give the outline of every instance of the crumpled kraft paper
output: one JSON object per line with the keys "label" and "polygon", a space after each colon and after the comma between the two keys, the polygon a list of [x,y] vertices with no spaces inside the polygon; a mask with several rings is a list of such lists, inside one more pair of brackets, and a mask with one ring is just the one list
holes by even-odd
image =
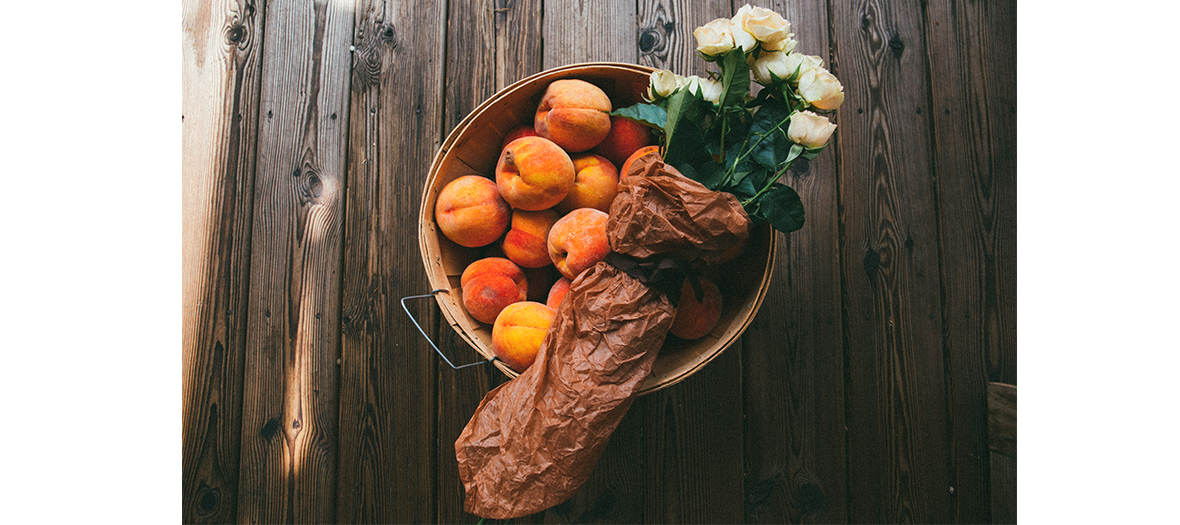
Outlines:
{"label": "crumpled kraft paper", "polygon": [[[602,262],[575,278],[532,365],[523,374],[488,393],[455,443],[459,474],[465,489],[465,511],[487,518],[504,519],[537,513],[565,501],[582,486],[650,372],[676,312],[670,299],[654,287],[608,263]],[[713,255],[745,240],[750,221],[733,195],[710,191],[655,158],[645,160],[621,181],[619,194],[612,205],[607,230],[613,251],[643,261],[669,256],[691,263],[708,262]]]}

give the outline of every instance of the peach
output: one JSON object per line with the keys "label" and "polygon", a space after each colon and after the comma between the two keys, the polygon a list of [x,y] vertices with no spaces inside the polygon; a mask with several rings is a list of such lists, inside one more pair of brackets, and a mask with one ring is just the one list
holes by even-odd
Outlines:
{"label": "peach", "polygon": [[464,306],[471,316],[482,323],[492,324],[503,309],[511,304],[526,300],[527,296],[527,281],[524,273],[518,266],[507,259],[495,257],[488,257],[474,262],[467,266],[461,276],[460,284]]}
{"label": "peach", "polygon": [[698,277],[703,291],[703,299],[698,302],[692,285],[687,278],[683,284],[680,299],[674,320],[669,333],[681,339],[697,339],[703,337],[711,332],[718,322],[721,314],[722,300],[720,292],[716,284],[704,277]]}
{"label": "peach", "polygon": [[618,172],[614,165],[604,157],[592,154],[580,154],[572,157],[575,173],[575,182],[564,199],[556,205],[556,210],[563,214],[579,208],[593,208],[609,213],[609,208],[618,191]]}
{"label": "peach", "polygon": [[547,241],[549,230],[559,218],[558,213],[551,209],[536,211],[518,209],[512,211],[510,226],[501,243],[501,247],[506,257],[522,267],[531,268],[538,268],[551,264],[551,260],[548,254]]}
{"label": "peach", "polygon": [[659,145],[649,145],[641,148],[637,150],[623,163],[619,172],[619,177],[622,178],[626,177],[630,171],[631,167],[635,161],[646,156],[653,155],[659,156]]}
{"label": "peach", "polygon": [[501,149],[502,151],[507,144],[518,138],[521,138],[527,136],[538,136],[533,126],[521,126],[516,128],[515,128],[507,134],[502,142]]}
{"label": "peach", "polygon": [[492,348],[497,357],[518,372],[523,372],[533,363],[544,339],[556,315],[556,310],[542,303],[529,301],[522,301],[510,305],[503,310],[495,320],[492,330]]}
{"label": "peach", "polygon": [[538,134],[553,141],[568,152],[583,152],[595,147],[604,140],[609,133],[611,126],[610,113],[612,109],[611,101],[603,90],[588,82],[576,79],[563,79],[554,81],[548,86],[539,104],[535,114],[534,127]]}
{"label": "peach", "polygon": [[503,150],[495,170],[496,184],[505,201],[513,208],[535,211],[551,208],[564,199],[575,180],[574,166],[568,154],[552,141],[541,137],[522,137],[509,143]]}
{"label": "peach", "polygon": [[557,280],[548,291],[548,295],[545,303],[552,308],[557,309],[566,295],[568,294],[572,281],[563,276]]}
{"label": "peach", "polygon": [[713,264],[723,264],[732,261],[744,252],[749,240],[748,236],[740,242],[725,250]]}
{"label": "peach", "polygon": [[562,275],[573,281],[583,271],[593,266],[604,259],[610,251],[610,247],[606,232],[608,213],[592,208],[581,208],[568,213],[557,221],[550,230],[548,241],[548,251],[553,262]]}
{"label": "peach", "polygon": [[444,186],[437,198],[435,208],[435,220],[444,236],[462,246],[469,247],[485,246],[497,240],[507,229],[511,212],[508,203],[501,196],[496,183],[485,177],[470,175],[460,177]]}
{"label": "peach", "polygon": [[632,153],[641,148],[650,145],[652,141],[652,135],[649,127],[645,125],[621,116],[611,116],[611,127],[607,136],[599,145],[594,148],[593,152],[608,159],[616,166],[621,166]]}

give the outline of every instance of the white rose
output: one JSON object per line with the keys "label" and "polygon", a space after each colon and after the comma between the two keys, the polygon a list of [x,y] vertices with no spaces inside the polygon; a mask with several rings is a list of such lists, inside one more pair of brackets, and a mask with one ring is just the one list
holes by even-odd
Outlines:
{"label": "white rose", "polygon": [[801,74],[798,84],[799,95],[812,106],[824,110],[835,110],[842,104],[844,97],[842,86],[836,77],[824,68],[816,67]]}
{"label": "white rose", "polygon": [[760,7],[751,7],[747,4],[738,10],[732,20],[735,26],[749,33],[758,41],[762,43],[765,49],[776,50],[785,50],[783,42],[791,37],[790,28],[790,23],[776,12]]}
{"label": "white rose", "polygon": [[[798,53],[792,53],[787,56],[785,65],[788,75],[793,74],[797,70],[800,74],[800,78],[806,72],[812,69],[822,68],[823,61],[820,57]],[[798,79],[795,80],[797,85]]]}
{"label": "white rose", "polygon": [[704,99],[716,105],[720,105],[720,100],[724,87],[721,82],[706,78],[700,78],[699,83],[702,93]]}
{"label": "white rose", "polygon": [[686,89],[691,93],[695,94],[699,88],[701,79],[699,76],[695,75],[689,76],[677,76],[677,89]]}
{"label": "white rose", "polygon": [[763,52],[759,58],[750,61],[751,74],[756,82],[768,86],[773,84],[772,73],[781,80],[786,79],[793,71],[793,69],[788,69],[788,54],[781,52]]}
{"label": "white rose", "polygon": [[697,50],[706,55],[713,56],[722,55],[735,48],[733,29],[733,24],[730,19],[718,18],[696,29],[693,33],[698,43]]}
{"label": "white rose", "polygon": [[677,76],[670,70],[665,69],[653,72],[650,76],[650,80],[648,90],[648,99],[653,100],[669,96],[678,88],[677,81]]}
{"label": "white rose", "polygon": [[809,111],[800,111],[791,116],[787,134],[789,139],[793,142],[809,148],[817,148],[825,145],[837,126],[824,117]]}
{"label": "white rose", "polygon": [[774,43],[763,43],[763,49],[771,51],[779,51],[790,52],[797,46],[797,41],[791,38],[787,38]]}

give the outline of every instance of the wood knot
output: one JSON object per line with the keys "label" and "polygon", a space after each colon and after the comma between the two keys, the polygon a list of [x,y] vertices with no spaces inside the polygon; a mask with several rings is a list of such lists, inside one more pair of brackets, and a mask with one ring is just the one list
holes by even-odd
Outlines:
{"label": "wood knot", "polygon": [[642,53],[651,53],[660,39],[660,34],[653,30],[649,29],[642,32],[639,39],[639,48]]}
{"label": "wood knot", "polygon": [[259,434],[264,440],[268,440],[273,437],[276,436],[281,426],[280,421],[276,418],[270,418],[261,429]]}
{"label": "wood knot", "polygon": [[396,35],[395,29],[389,25],[384,25],[380,31],[380,39],[392,48],[397,46]]}
{"label": "wood knot", "polygon": [[221,499],[220,494],[220,489],[211,487],[202,480],[196,494],[195,498],[197,503],[196,507],[197,515],[202,516],[208,516],[213,515],[218,511]]}
{"label": "wood knot", "polygon": [[235,24],[226,30],[226,37],[227,43],[231,45],[231,46],[236,45],[244,40],[246,32],[245,27],[239,24]]}
{"label": "wood knot", "polygon": [[863,260],[863,267],[865,272],[871,280],[874,280],[881,266],[881,256],[879,252],[871,248],[868,248],[865,253]]}
{"label": "wood knot", "polygon": [[897,35],[893,35],[889,40],[888,45],[895,57],[900,58],[902,55],[905,47],[904,43]]}

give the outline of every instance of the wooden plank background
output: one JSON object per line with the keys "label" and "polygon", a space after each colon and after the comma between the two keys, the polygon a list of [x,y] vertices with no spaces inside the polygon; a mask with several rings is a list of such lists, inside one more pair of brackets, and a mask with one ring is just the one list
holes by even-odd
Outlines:
{"label": "wooden plank background", "polygon": [[[296,2],[184,1],[183,521],[198,523],[254,522],[475,523],[464,511],[452,444],[485,393],[506,379],[491,367],[453,371],[441,363],[400,309],[399,298],[428,292],[415,234],[418,206],[430,161],[447,134],[479,103],[510,83],[550,67],[585,61],[619,61],[700,74],[707,64],[695,57],[693,28],[731,14],[745,2],[664,0],[589,2],[538,0]],[[1015,518],[1014,509],[993,510],[994,462],[989,461],[987,383],[1016,384],[1015,2],[759,0],[790,19],[801,52],[821,56],[846,87],[833,146],[787,175],[808,208],[806,227],[781,239],[767,301],[740,342],[686,381],[636,400],[585,486],[568,501],[519,523],[981,522]],[[420,301],[409,309],[455,362],[478,358],[445,323],[433,301]]]}

